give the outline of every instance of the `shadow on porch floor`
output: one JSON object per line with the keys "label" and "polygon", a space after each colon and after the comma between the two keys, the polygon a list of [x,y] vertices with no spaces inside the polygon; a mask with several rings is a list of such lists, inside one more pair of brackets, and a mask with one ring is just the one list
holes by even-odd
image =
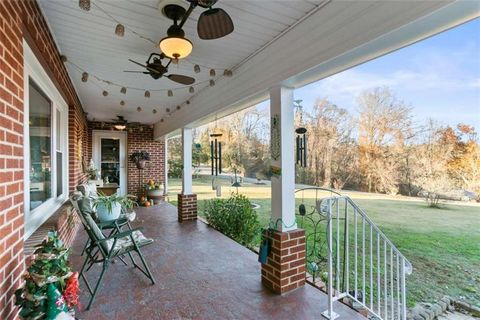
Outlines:
{"label": "shadow on porch floor", "polygon": [[[257,261],[257,255],[200,221],[193,222],[177,223],[176,207],[167,203],[151,208],[140,208],[137,212],[137,224],[145,226],[144,234],[155,239],[155,243],[144,248],[143,252],[156,280],[156,285],[151,286],[149,280],[138,271],[119,263],[113,264],[109,269],[90,311],[78,312],[77,317],[81,319],[267,319],[321,319],[321,312],[326,309],[327,299],[325,294],[308,285],[284,296],[276,295],[270,292],[262,286],[260,276],[260,265]],[[79,254],[86,240],[86,232],[82,229],[74,243],[71,258],[75,270],[80,270],[82,259]],[[335,311],[340,314],[340,319],[365,319],[353,310],[337,302],[334,306]],[[80,281],[82,306],[86,306],[88,301],[87,290],[83,281]],[[99,267],[94,267],[88,273],[89,279],[99,275]]]}

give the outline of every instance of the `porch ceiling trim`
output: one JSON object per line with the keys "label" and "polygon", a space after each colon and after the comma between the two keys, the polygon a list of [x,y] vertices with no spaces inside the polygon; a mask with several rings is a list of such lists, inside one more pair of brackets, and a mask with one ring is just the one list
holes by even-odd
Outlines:
{"label": "porch ceiling trim", "polygon": [[480,16],[479,2],[474,1],[460,0],[455,2],[449,1],[332,1],[306,19],[235,70],[233,78],[219,80],[215,86],[204,89],[191,98],[189,105],[185,105],[162,123],[158,122],[155,126],[154,139],[160,139],[185,126],[197,126],[255,104],[268,98],[268,89],[279,84],[296,88],[321,79],[416,42]]}

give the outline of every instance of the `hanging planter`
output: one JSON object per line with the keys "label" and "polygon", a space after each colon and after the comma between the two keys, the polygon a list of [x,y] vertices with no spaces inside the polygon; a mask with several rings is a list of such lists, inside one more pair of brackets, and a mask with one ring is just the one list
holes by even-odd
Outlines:
{"label": "hanging planter", "polygon": [[131,154],[130,158],[136,165],[138,170],[139,169],[140,170],[145,168],[146,162],[150,160],[150,156],[148,152],[144,151],[140,151],[138,152],[133,152],[135,153]]}

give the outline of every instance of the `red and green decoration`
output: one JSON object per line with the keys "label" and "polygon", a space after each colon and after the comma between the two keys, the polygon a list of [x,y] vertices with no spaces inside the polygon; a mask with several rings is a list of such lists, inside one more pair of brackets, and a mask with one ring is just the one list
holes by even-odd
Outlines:
{"label": "red and green decoration", "polygon": [[65,248],[56,231],[50,231],[47,237],[37,249],[34,254],[34,260],[24,276],[25,282],[24,286],[15,291],[16,301],[16,305],[20,307],[19,318],[28,320],[45,319],[49,320],[58,319],[74,319],[74,309],[78,304],[78,273],[73,273],[68,263],[68,256],[69,250]]}

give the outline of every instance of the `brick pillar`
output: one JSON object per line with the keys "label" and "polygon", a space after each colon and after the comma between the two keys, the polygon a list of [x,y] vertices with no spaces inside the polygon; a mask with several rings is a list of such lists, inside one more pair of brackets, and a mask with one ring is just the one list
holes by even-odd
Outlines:
{"label": "brick pillar", "polygon": [[195,220],[197,219],[197,195],[195,194],[183,195],[185,194],[178,194],[178,221],[181,222]]}
{"label": "brick pillar", "polygon": [[304,285],[306,277],[305,264],[306,246],[305,231],[301,229],[283,232],[275,231],[269,235],[266,230],[263,235],[268,238],[271,244],[271,249],[267,260],[267,264],[262,264],[262,283],[268,288],[276,293],[283,294],[294,290]]}

